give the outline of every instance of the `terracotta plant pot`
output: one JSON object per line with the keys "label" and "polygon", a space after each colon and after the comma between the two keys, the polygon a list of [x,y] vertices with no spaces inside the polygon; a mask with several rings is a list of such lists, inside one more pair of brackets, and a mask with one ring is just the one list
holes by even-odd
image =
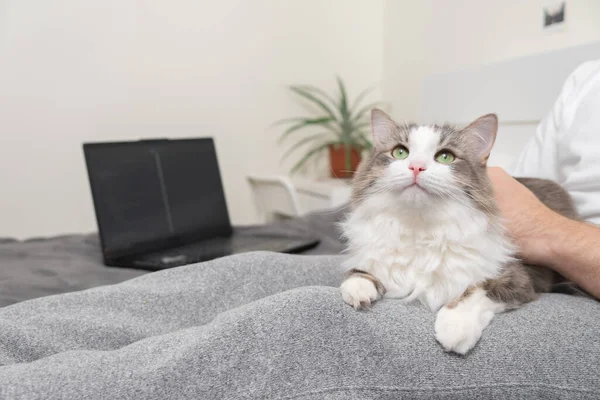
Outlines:
{"label": "terracotta plant pot", "polygon": [[360,151],[355,148],[352,148],[350,154],[350,167],[348,168],[346,161],[346,145],[329,145],[329,153],[331,176],[335,178],[351,178],[359,165],[361,158]]}

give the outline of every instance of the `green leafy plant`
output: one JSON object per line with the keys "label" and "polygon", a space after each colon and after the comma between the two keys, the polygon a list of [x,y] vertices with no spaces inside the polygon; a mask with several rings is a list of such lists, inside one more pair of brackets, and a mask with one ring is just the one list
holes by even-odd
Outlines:
{"label": "green leafy plant", "polygon": [[370,88],[362,91],[350,105],[345,86],[342,80],[337,77],[338,93],[334,98],[319,88],[309,85],[293,85],[288,88],[296,95],[312,104],[317,109],[319,114],[315,116],[291,118],[279,121],[275,124],[282,124],[289,125],[278,140],[280,144],[298,132],[303,132],[307,128],[324,128],[321,132],[306,136],[294,143],[284,154],[282,160],[300,149],[306,150],[302,158],[292,167],[291,172],[295,173],[308,161],[327,149],[331,146],[343,146],[345,150],[345,162],[347,171],[351,169],[351,157],[353,148],[359,153],[372,147],[368,139],[369,111],[380,102],[376,102],[361,106],[361,104],[374,88]]}

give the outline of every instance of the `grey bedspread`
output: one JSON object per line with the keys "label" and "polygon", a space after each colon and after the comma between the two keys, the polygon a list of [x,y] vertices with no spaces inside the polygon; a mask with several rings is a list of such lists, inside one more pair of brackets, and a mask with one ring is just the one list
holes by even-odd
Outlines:
{"label": "grey bedspread", "polygon": [[[103,285],[118,283],[146,273],[147,271],[123,268],[111,268],[103,265],[97,234],[88,234],[36,239],[21,241],[0,238],[0,307],[43,296],[80,290]],[[334,211],[312,214],[304,217],[280,222],[265,226],[246,227],[241,229],[250,233],[254,231],[275,233],[283,235],[310,232],[320,238],[321,242],[317,248],[309,250],[304,254],[337,254],[344,248],[339,239],[336,223],[342,217],[344,209]]]}
{"label": "grey bedspread", "polygon": [[[343,303],[337,289],[342,278],[341,255],[289,255],[270,253],[248,253],[154,273],[102,266],[96,235],[81,235],[21,242],[0,243],[0,301],[6,306],[0,309],[0,399],[359,399],[438,398],[477,399],[481,398],[516,399],[531,398],[600,399],[599,363],[600,357],[600,303],[584,297],[549,294],[519,310],[499,315],[486,330],[481,341],[466,358],[444,353],[433,337],[434,314],[419,305],[390,300],[379,301],[370,311],[357,312]],[[342,216],[342,211],[274,224],[267,229],[284,234],[310,230],[321,237],[321,245],[310,252],[314,254],[338,253],[342,248],[334,224]],[[69,291],[73,293],[39,297]]]}
{"label": "grey bedspread", "polygon": [[600,399],[598,371],[600,356],[600,304],[587,298],[550,293],[516,311],[500,315],[488,326],[480,343],[465,358],[445,353],[433,338],[434,314],[417,304],[406,304],[398,300],[382,300],[367,312],[357,312],[343,303],[337,288],[342,277],[340,269],[341,256],[298,256],[269,253],[250,253],[149,274],[119,284],[26,301],[0,309],[0,399],[320,399],[527,399]]}

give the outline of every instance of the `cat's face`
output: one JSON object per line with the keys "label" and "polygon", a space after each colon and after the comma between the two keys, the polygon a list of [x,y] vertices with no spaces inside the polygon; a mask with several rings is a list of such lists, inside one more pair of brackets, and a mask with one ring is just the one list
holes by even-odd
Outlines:
{"label": "cat's face", "polygon": [[462,201],[475,200],[476,203],[487,203],[491,193],[485,169],[486,163],[495,139],[497,128],[497,117],[492,114],[481,117],[464,129],[459,129],[449,126],[419,126],[412,124],[397,124],[386,114],[379,110],[372,110],[372,127],[374,148],[371,155],[362,163],[355,177],[354,201],[360,201],[380,193],[394,194],[399,203],[415,207],[433,205],[439,199]]}

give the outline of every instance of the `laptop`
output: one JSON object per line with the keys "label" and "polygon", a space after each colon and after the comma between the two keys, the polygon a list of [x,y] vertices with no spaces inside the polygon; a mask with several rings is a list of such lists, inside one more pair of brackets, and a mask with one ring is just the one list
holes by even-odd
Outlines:
{"label": "laptop", "polygon": [[309,249],[317,245],[319,240],[311,236],[278,236],[266,233],[249,235],[233,228],[230,222],[214,144],[212,138],[170,140],[166,139],[105,143],[85,143],[83,147],[99,232],[104,263],[110,266],[157,270],[208,260],[232,254],[259,250],[294,253]]}

